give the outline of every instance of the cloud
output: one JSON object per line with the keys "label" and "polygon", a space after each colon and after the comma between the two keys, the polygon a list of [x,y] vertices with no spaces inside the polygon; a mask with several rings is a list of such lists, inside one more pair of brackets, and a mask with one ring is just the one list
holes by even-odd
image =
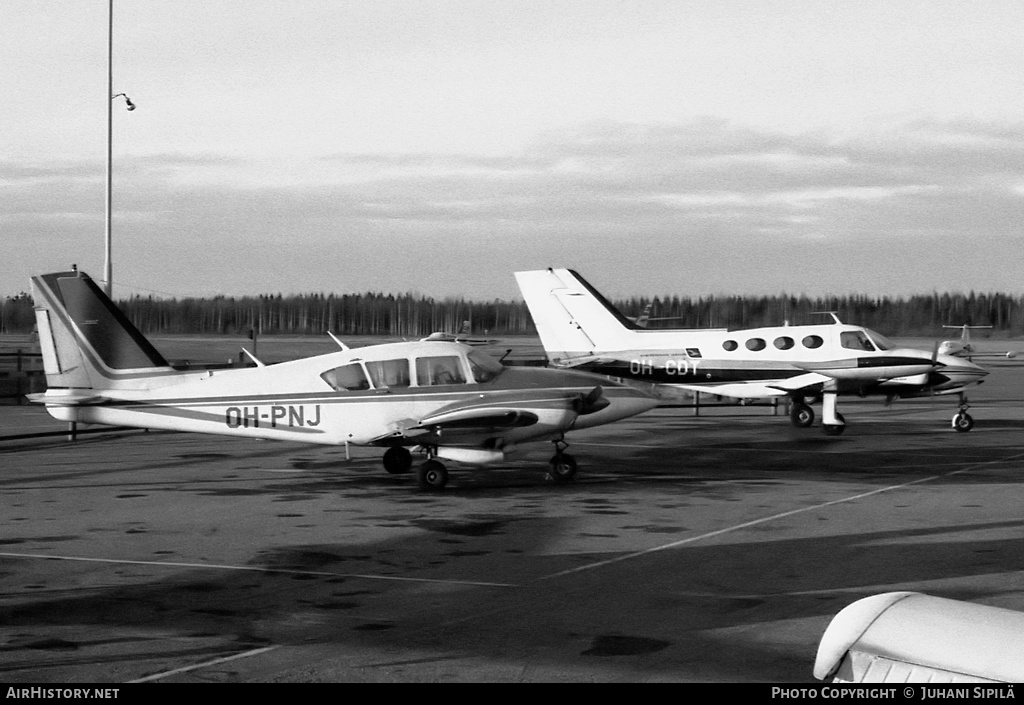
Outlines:
{"label": "cloud", "polygon": [[[852,134],[786,133],[710,119],[676,124],[641,125],[601,122],[545,134],[520,152],[504,155],[335,153],[306,164],[261,163],[217,154],[162,154],[118,159],[115,193],[117,229],[135,244],[128,250],[137,270],[163,282],[154,289],[248,294],[255,291],[360,290],[419,290],[433,295],[516,296],[509,266],[531,266],[544,257],[543,266],[590,262],[602,272],[644,272],[620,285],[629,292],[660,283],[660,292],[748,292],[882,288],[902,291],[944,289],[951,283],[978,289],[1016,281],[1007,246],[1019,231],[1024,179],[1024,125],[977,122],[916,122]],[[90,240],[102,225],[102,169],[90,163],[35,164],[0,162],[0,194],[10,206],[0,220],[4,241],[17,242],[27,234],[49,243],[58,227],[76,242]],[[171,278],[150,261],[189,260],[188,273]],[[677,285],[680,267],[705,273]],[[969,250],[953,256],[955,242],[969,243]],[[909,270],[904,255],[928,266]],[[437,273],[439,262],[451,267],[451,272]]]}

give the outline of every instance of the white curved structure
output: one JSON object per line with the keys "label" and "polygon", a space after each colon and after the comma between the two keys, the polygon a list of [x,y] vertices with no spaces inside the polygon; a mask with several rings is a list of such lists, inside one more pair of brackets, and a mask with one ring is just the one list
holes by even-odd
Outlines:
{"label": "white curved structure", "polygon": [[820,680],[851,683],[874,682],[905,683],[1024,682],[1024,613],[1006,609],[937,597],[915,592],[890,592],[876,595],[853,602],[835,616],[820,641],[813,673]]}

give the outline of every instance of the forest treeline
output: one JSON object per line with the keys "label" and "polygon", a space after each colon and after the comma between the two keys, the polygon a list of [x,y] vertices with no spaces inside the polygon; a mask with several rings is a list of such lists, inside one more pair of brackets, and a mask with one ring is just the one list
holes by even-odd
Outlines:
{"label": "forest treeline", "polygon": [[[473,302],[460,298],[437,299],[409,294],[366,293],[346,295],[322,294],[197,298],[160,298],[136,296],[118,301],[118,305],[143,333],[246,335],[251,329],[260,334],[325,334],[421,337],[436,331],[455,332],[468,320],[472,334],[505,335],[535,334],[535,328],[524,301]],[[781,296],[636,297],[612,302],[627,316],[636,316],[650,304],[650,327],[737,327],[828,322],[819,312],[835,312],[842,321],[865,326],[890,336],[937,335],[943,325],[992,325],[995,333],[1024,334],[1024,297],[998,293],[970,294],[937,293],[898,298],[858,296],[819,297]],[[0,334],[30,333],[35,324],[31,296],[23,293],[0,302]]]}

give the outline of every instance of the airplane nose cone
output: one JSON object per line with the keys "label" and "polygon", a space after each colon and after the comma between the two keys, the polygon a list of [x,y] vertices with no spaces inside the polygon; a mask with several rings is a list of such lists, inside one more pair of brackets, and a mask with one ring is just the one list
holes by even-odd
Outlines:
{"label": "airplane nose cone", "polygon": [[988,375],[989,371],[970,361],[952,356],[939,356],[937,360],[941,365],[936,372],[949,380],[949,386],[959,386],[980,383]]}
{"label": "airplane nose cone", "polygon": [[639,389],[627,386],[608,386],[603,389],[602,399],[608,402],[606,406],[589,414],[578,416],[573,426],[577,429],[593,427],[630,417],[647,411],[658,405],[658,400]]}

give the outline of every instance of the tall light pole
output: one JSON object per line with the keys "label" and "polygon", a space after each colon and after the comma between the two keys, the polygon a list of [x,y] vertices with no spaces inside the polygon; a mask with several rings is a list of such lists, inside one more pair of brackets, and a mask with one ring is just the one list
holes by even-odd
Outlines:
{"label": "tall light pole", "polygon": [[135,106],[125,93],[113,94],[113,0],[108,1],[108,46],[107,131],[106,180],[105,235],[104,286],[107,295],[112,298],[112,137],[113,103],[116,98],[123,97],[128,111],[134,110]]}

